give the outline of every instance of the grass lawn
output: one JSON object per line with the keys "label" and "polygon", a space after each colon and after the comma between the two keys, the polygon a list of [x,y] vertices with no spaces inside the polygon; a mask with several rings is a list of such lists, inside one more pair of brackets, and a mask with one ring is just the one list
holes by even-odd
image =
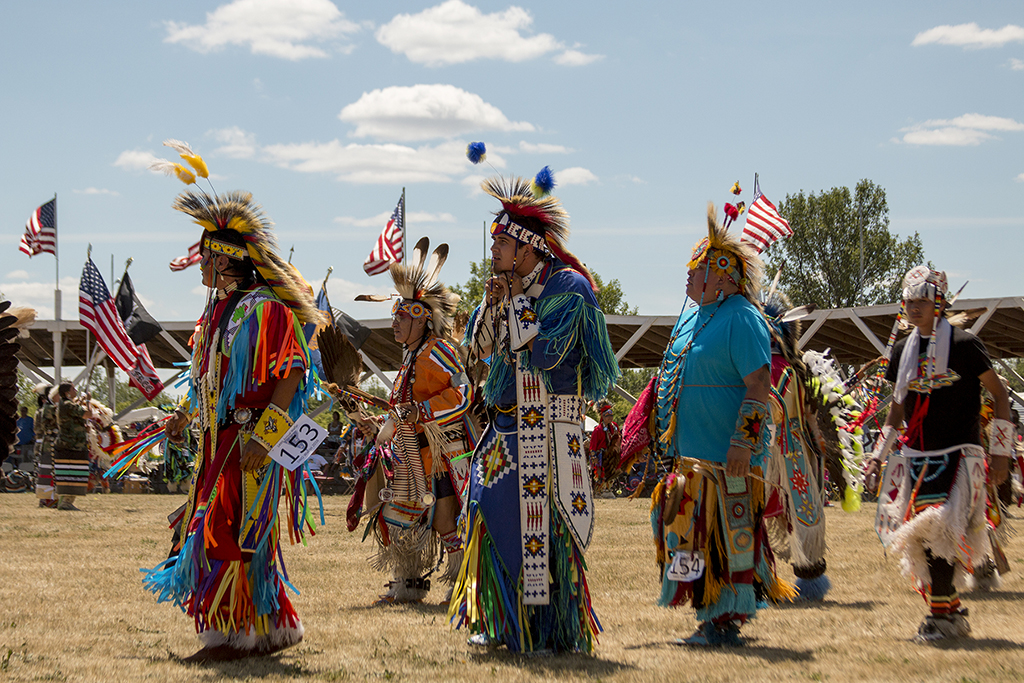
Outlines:
{"label": "grass lawn", "polygon": [[[366,566],[371,547],[345,531],[344,514],[348,496],[325,497],[327,524],[307,546],[284,549],[289,575],[302,594],[292,599],[307,628],[304,643],[275,657],[203,666],[181,664],[179,659],[199,649],[190,618],[142,590],[139,567],[152,567],[166,557],[170,536],[165,519],[185,498],[171,495],[94,495],[77,501],[83,512],[71,513],[38,508],[33,494],[0,494],[0,681],[286,681],[475,681],[491,683],[544,680],[619,681],[953,681],[1024,681],[1024,545],[1020,541],[1006,550],[1012,569],[997,592],[965,594],[974,637],[953,647],[937,648],[910,642],[927,607],[900,574],[894,557],[885,555],[872,529],[873,504],[853,515],[829,507],[829,572],[834,588],[823,604],[765,609],[744,631],[748,648],[699,651],[677,647],[673,641],[692,632],[696,624],[690,609],[668,610],[654,606],[659,589],[651,542],[647,500],[597,500],[597,527],[588,555],[590,588],[604,631],[595,654],[532,658],[468,647],[465,632],[450,629],[438,587],[423,604],[369,608],[387,578]],[[788,565],[781,572],[792,580]]]}

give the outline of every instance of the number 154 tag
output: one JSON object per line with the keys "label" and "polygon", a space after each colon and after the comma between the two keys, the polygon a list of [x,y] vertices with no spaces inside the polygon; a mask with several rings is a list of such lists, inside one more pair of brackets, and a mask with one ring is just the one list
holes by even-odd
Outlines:
{"label": "number 154 tag", "polygon": [[269,452],[269,456],[288,470],[294,471],[310,458],[314,451],[327,438],[327,430],[319,425],[305,414],[302,414]]}
{"label": "number 154 tag", "polygon": [[703,575],[705,568],[705,559],[703,553],[699,551],[681,550],[676,551],[672,562],[667,572],[667,578],[679,582],[690,582],[699,578]]}

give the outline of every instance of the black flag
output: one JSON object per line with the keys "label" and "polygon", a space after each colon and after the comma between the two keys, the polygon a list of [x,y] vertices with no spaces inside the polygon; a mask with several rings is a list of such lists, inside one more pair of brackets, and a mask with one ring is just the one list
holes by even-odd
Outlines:
{"label": "black flag", "polygon": [[372,331],[353,318],[342,311],[338,310],[335,316],[335,327],[349,338],[356,350],[360,349],[363,344],[370,335]]}
{"label": "black flag", "polygon": [[144,344],[162,331],[162,327],[145,309],[136,294],[133,285],[127,272],[125,272],[115,299],[115,305],[126,331],[133,342],[138,345]]}

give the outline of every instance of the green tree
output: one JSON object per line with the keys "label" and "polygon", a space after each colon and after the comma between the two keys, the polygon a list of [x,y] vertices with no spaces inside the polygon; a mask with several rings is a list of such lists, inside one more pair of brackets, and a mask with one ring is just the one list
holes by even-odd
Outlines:
{"label": "green tree", "polygon": [[599,289],[596,295],[600,308],[607,315],[638,315],[638,307],[630,308],[624,297],[620,282],[617,278],[613,279],[606,283],[596,271],[590,271]]}
{"label": "green tree", "polygon": [[[890,232],[885,189],[864,178],[858,183],[853,194],[847,187],[837,187],[818,193],[788,195],[779,205],[779,212],[790,223],[794,236],[777,242],[766,250],[767,278],[772,277],[784,263],[779,286],[796,305],[813,303],[820,308],[842,308],[895,302],[900,299],[902,278],[906,271],[924,261],[922,241],[917,233],[902,241]],[[861,232],[863,232],[863,278],[861,274]]]}
{"label": "green tree", "polygon": [[491,275],[491,261],[488,257],[479,261],[470,263],[470,276],[465,285],[454,284],[450,286],[450,290],[461,297],[458,306],[458,310],[470,313],[483,301],[484,291],[484,284]]}

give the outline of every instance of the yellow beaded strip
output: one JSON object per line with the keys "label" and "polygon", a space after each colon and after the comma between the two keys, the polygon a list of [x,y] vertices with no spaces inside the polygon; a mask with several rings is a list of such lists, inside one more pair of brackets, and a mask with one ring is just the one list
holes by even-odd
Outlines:
{"label": "yellow beaded strip", "polygon": [[274,447],[291,426],[293,422],[285,412],[275,404],[271,403],[265,409],[252,434],[252,438],[265,447],[268,451]]}

